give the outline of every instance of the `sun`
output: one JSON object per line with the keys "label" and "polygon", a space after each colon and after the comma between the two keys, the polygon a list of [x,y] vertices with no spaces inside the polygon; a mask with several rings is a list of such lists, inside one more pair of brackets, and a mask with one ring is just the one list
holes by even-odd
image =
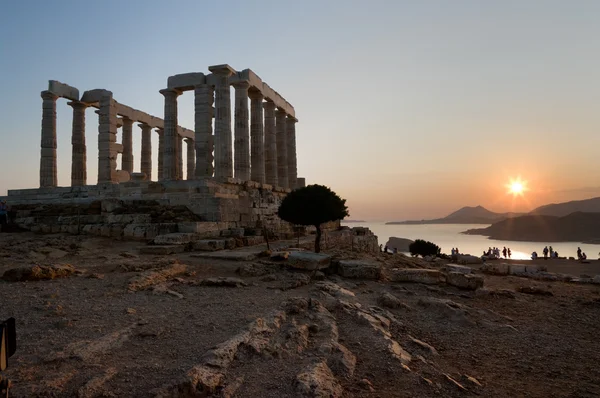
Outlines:
{"label": "sun", "polygon": [[527,189],[526,181],[524,181],[519,178],[515,179],[511,179],[508,184],[506,184],[507,190],[508,188],[508,193],[513,195],[514,196],[522,196]]}

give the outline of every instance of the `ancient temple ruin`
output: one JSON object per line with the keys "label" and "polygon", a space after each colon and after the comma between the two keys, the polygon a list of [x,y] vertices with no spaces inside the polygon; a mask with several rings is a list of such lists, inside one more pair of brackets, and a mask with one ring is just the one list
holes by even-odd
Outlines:
{"label": "ancient temple ruin", "polygon": [[[292,189],[305,185],[304,179],[297,177],[296,128],[297,121],[294,107],[249,68],[238,72],[227,64],[209,66],[210,73],[195,72],[172,76],[167,79],[167,87],[159,91],[164,97],[164,118],[159,118],[117,102],[112,92],[104,89],[87,90],[81,95],[77,88],[53,80],[42,94],[42,117],[40,171],[40,188],[9,190],[7,200],[12,206],[51,205],[86,205],[96,201],[116,200],[125,203],[154,201],[162,206],[185,206],[203,222],[224,223],[221,227],[258,228],[266,222],[277,223],[276,211],[281,199]],[[63,97],[73,109],[72,135],[71,186],[57,187],[57,144],[56,101]],[[98,109],[98,176],[96,185],[88,185],[85,121],[85,110],[90,106]],[[195,124],[194,131],[178,126],[178,97],[187,90],[194,90]],[[136,122],[141,131],[140,172],[134,170],[133,135]],[[152,133],[158,134],[158,159],[152,159]],[[187,175],[183,176],[183,146],[186,142]],[[231,85],[235,91],[232,130]],[[117,143],[117,131],[122,126],[122,141]],[[121,157],[121,169],[116,168],[119,153]]]}

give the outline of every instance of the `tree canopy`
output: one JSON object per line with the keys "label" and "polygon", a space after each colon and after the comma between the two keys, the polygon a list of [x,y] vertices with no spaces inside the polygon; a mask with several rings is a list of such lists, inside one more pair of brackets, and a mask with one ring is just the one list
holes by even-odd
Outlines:
{"label": "tree canopy", "polygon": [[349,215],[347,207],[345,204],[346,200],[341,198],[334,192],[325,186],[315,184],[294,190],[284,198],[278,210],[278,216],[282,219],[296,225],[312,225],[317,226],[327,222],[341,220]]}

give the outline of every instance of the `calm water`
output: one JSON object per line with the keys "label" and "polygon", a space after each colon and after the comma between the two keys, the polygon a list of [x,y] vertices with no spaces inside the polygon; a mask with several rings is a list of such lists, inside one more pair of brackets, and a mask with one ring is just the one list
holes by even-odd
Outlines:
{"label": "calm water", "polygon": [[419,239],[428,240],[440,246],[443,252],[449,254],[453,247],[458,247],[460,252],[479,256],[490,247],[496,246],[501,249],[505,246],[511,249],[513,259],[530,259],[531,253],[536,250],[541,257],[544,246],[550,245],[563,257],[576,257],[577,248],[581,247],[582,251],[586,253],[589,259],[595,259],[599,257],[600,245],[583,244],[576,242],[528,242],[493,240],[484,236],[459,234],[463,231],[474,228],[483,228],[487,226],[481,224],[473,225],[466,224],[426,225],[386,225],[385,223],[367,222],[364,223],[353,223],[343,224],[351,227],[362,226],[367,227],[378,236],[379,243],[385,245],[389,237],[407,238],[412,240]]}

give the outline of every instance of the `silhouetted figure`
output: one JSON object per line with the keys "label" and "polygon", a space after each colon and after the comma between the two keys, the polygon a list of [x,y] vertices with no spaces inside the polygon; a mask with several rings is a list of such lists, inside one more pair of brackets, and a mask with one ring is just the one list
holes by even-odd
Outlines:
{"label": "silhouetted figure", "polygon": [[458,248],[457,246],[455,249],[456,256],[457,255],[461,254],[460,253],[459,249]]}
{"label": "silhouetted figure", "polygon": [[547,246],[543,249],[543,251],[544,259],[546,260],[547,259],[549,250]]}
{"label": "silhouetted figure", "polygon": [[587,258],[587,256],[585,252],[583,252],[582,255],[581,259],[584,260],[588,259]]}
{"label": "silhouetted figure", "polygon": [[503,247],[502,253],[504,258],[506,259],[507,257],[507,248],[505,247]]}
{"label": "silhouetted figure", "polygon": [[510,248],[507,249],[508,257],[510,260],[511,256],[512,253]]}
{"label": "silhouetted figure", "polygon": [[549,246],[549,254],[550,258],[553,258],[554,256],[554,251],[552,247],[553,246]]}
{"label": "silhouetted figure", "polygon": [[581,247],[578,247],[577,252],[577,258],[580,259],[582,258],[582,252],[580,248]]}
{"label": "silhouetted figure", "polygon": [[538,257],[538,255],[536,251],[532,252],[531,258],[532,260],[536,260]]}

